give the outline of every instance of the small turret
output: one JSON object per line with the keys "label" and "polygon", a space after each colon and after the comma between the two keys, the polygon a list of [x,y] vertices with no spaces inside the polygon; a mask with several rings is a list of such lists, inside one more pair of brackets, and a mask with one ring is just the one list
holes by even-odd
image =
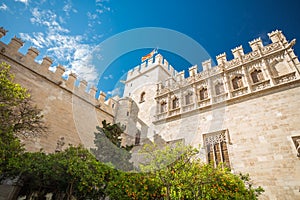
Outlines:
{"label": "small turret", "polygon": [[255,39],[249,42],[250,48],[251,46],[252,51],[256,51],[262,48],[263,46],[263,44],[261,38],[256,38],[258,39]]}
{"label": "small turret", "polygon": [[0,27],[0,39],[4,36],[5,36],[8,31],[6,30],[2,27]]}
{"label": "small turret", "polygon": [[209,60],[207,60],[203,62],[202,63],[203,71],[207,71],[212,68],[212,63],[210,58]]}
{"label": "small turret", "polygon": [[216,58],[218,65],[221,65],[225,63],[226,61],[227,63],[226,53],[222,53],[223,54],[219,54],[217,57],[216,55]]}
{"label": "small turret", "polygon": [[25,55],[28,60],[34,61],[34,60],[39,54],[39,53],[38,49],[34,48],[35,47],[30,47],[28,50],[26,55]]}
{"label": "small turret", "polygon": [[15,52],[16,52],[24,45],[24,41],[22,41],[19,37],[18,39],[15,35],[15,37],[11,39],[10,43],[8,45],[11,50]]}
{"label": "small turret", "polygon": [[234,57],[235,58],[239,58],[243,56],[244,54],[243,48],[242,45],[239,46],[231,50]]}

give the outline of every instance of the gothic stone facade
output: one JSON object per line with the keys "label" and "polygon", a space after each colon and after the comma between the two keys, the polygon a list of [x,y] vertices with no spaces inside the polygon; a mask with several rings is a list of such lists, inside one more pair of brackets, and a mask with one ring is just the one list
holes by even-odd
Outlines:
{"label": "gothic stone facade", "polygon": [[[165,141],[184,140],[186,144],[190,144],[200,149],[200,156],[207,162],[212,162],[216,165],[221,162],[225,163],[234,172],[249,173],[254,180],[254,184],[263,186],[266,191],[261,199],[300,199],[300,160],[299,156],[300,128],[300,73],[299,75],[300,65],[297,57],[294,53],[292,47],[295,43],[295,40],[288,42],[280,30],[268,34],[271,41],[269,45],[264,46],[260,38],[249,42],[252,49],[250,53],[244,54],[242,45],[232,50],[234,59],[227,61],[225,52],[216,57],[217,66],[212,67],[211,59],[202,63],[203,71],[198,72],[196,65],[189,68],[189,77],[185,78],[183,72],[178,72],[159,54],[128,72],[125,88],[123,101],[116,112],[116,120],[127,124],[130,129],[126,141],[137,144],[146,139],[154,140],[157,134]],[[129,105],[133,105],[134,109],[130,109]],[[125,101],[127,106],[123,106]]]}
{"label": "gothic stone facade", "polygon": [[[275,31],[269,34],[271,44],[264,46],[259,38],[249,42],[252,49],[250,53],[244,54],[242,46],[232,49],[234,59],[227,61],[225,53],[217,56],[217,66],[212,66],[211,59],[202,63],[203,71],[199,72],[196,65],[189,68],[189,77],[185,78],[183,72],[178,72],[159,54],[138,66],[128,72],[123,98],[113,98],[105,101],[105,94],[101,93],[99,100],[94,98],[97,89],[92,86],[88,94],[86,90],[87,82],[82,79],[78,87],[74,85],[76,78],[75,74],[70,74],[67,80],[62,78],[65,68],[57,65],[55,73],[48,70],[52,63],[51,58],[45,57],[40,65],[35,59],[39,53],[37,49],[30,48],[25,56],[18,51],[24,43],[19,38],[13,38],[9,44],[0,43],[0,62],[4,61],[12,66],[12,71],[16,76],[15,80],[23,86],[29,89],[35,102],[42,110],[50,131],[47,137],[37,138],[26,142],[27,150],[36,151],[42,148],[48,152],[54,152],[57,147],[56,143],[63,137],[66,144],[83,144],[87,147],[94,147],[93,143],[95,128],[104,119],[110,122],[120,122],[127,127],[123,140],[124,144],[141,144],[150,140],[155,141],[174,141],[181,140],[200,149],[200,157],[207,162],[212,162],[216,165],[221,162],[227,164],[233,172],[249,173],[253,180],[255,185],[261,185],[266,191],[260,199],[300,199],[300,154],[299,150],[300,136],[300,73],[300,64],[292,48],[296,41],[288,42],[281,31]],[[5,35],[6,31],[0,27],[0,38]]]}

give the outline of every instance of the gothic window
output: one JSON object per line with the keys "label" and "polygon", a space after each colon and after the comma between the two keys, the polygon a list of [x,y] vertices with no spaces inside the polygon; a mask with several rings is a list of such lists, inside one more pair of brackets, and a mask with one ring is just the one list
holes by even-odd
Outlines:
{"label": "gothic window", "polygon": [[192,99],[192,92],[188,92],[186,96],[185,97],[185,101],[186,105],[188,105],[192,103],[193,102]]}
{"label": "gothic window", "polygon": [[175,109],[179,107],[179,99],[176,97],[174,97],[172,101],[172,109]]}
{"label": "gothic window", "polygon": [[208,95],[207,88],[202,88],[199,92],[199,96],[200,100],[203,100],[208,98]]}
{"label": "gothic window", "polygon": [[145,92],[142,92],[140,96],[140,103],[144,102],[145,100]]}
{"label": "gothic window", "polygon": [[264,79],[263,76],[262,71],[260,70],[255,69],[251,74],[251,76],[253,83],[256,83],[262,81]]}
{"label": "gothic window", "polygon": [[140,143],[140,138],[141,134],[139,130],[136,134],[135,141],[135,145],[139,145]]}
{"label": "gothic window", "polygon": [[207,159],[208,163],[214,164],[215,168],[218,164],[223,163],[226,167],[230,168],[230,164],[228,150],[227,145],[228,143],[226,135],[228,133],[224,130],[222,131],[206,134],[204,136],[204,146],[206,150]]}
{"label": "gothic window", "polygon": [[220,83],[219,81],[219,83],[215,85],[215,91],[216,95],[220,95],[220,94],[224,93],[224,88],[223,83]]}
{"label": "gothic window", "polygon": [[164,100],[162,103],[161,101],[160,108],[161,113],[168,111],[167,110],[167,104]]}
{"label": "gothic window", "polygon": [[233,79],[232,80],[233,89],[235,90],[240,88],[243,87],[242,77],[241,76],[237,76]]}
{"label": "gothic window", "polygon": [[297,153],[297,157],[300,157],[300,136],[292,136],[292,139]]}

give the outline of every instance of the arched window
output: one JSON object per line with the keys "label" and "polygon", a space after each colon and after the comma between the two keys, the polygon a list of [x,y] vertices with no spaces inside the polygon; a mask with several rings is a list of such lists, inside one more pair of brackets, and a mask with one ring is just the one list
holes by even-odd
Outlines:
{"label": "arched window", "polygon": [[203,100],[208,98],[208,95],[207,88],[202,88],[199,92],[200,101],[201,100]]}
{"label": "arched window", "polygon": [[235,90],[240,88],[243,87],[242,77],[241,76],[237,76],[233,79],[232,80],[233,89]]}
{"label": "arched window", "polygon": [[144,102],[145,100],[145,92],[142,92],[140,96],[140,103]]}
{"label": "arched window", "polygon": [[139,145],[140,143],[140,138],[141,134],[139,130],[136,134],[135,139],[135,145]]}
{"label": "arched window", "polygon": [[162,113],[167,111],[167,104],[164,100],[162,103],[161,101],[160,108],[160,112]]}
{"label": "arched window", "polygon": [[223,83],[220,83],[220,82],[216,84],[215,87],[215,91],[216,95],[220,95],[220,94],[224,93],[224,88]]}
{"label": "arched window", "polygon": [[251,76],[253,83],[256,83],[262,81],[264,78],[261,70],[259,70],[255,69],[251,74]]}
{"label": "arched window", "polygon": [[192,103],[193,102],[192,99],[192,92],[188,92],[185,96],[185,104],[188,105]]}
{"label": "arched window", "polygon": [[177,97],[173,97],[175,98],[172,100],[172,109],[175,109],[179,107],[179,99]]}

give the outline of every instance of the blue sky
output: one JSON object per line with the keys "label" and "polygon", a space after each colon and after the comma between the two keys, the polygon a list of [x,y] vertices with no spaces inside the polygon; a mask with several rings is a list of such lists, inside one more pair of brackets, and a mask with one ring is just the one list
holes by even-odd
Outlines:
{"label": "blue sky", "polygon": [[[177,71],[186,70],[192,65],[201,63],[209,55],[215,62],[215,57],[221,53],[226,52],[228,60],[232,58],[230,50],[242,44],[246,53],[250,51],[248,42],[260,36],[265,45],[270,43],[267,33],[277,29],[282,30],[289,41],[295,38],[300,40],[300,17],[299,13],[300,3],[291,0],[279,1],[259,0],[247,1],[227,1],[175,0],[171,1],[161,0],[144,1],[140,0],[53,0],[49,1],[43,0],[38,1],[30,0],[0,0],[0,25],[9,31],[2,40],[7,44],[14,35],[23,39],[26,43],[20,51],[25,54],[30,46],[38,47],[40,54],[36,59],[39,63],[46,54],[54,60],[52,68],[60,64],[66,66],[68,74],[71,70],[78,74],[79,79],[84,78],[91,84],[98,85],[99,90],[103,90],[109,96],[121,93],[122,84],[119,80],[124,79],[128,70],[140,64],[140,59],[154,48],[158,47],[160,52]],[[195,52],[192,48],[183,54],[178,53],[187,43],[183,41],[177,41],[157,33],[155,28],[163,28],[174,33],[183,34],[202,46],[205,52],[205,56],[199,55],[199,60],[195,61],[187,58],[186,54],[191,54]],[[153,30],[146,34],[138,34],[133,37],[129,37],[124,34],[131,30],[142,30],[151,26]],[[300,54],[300,44],[296,43],[295,47],[296,54]],[[112,38],[118,39],[116,43],[112,44]],[[125,52],[124,48],[129,50],[132,52]],[[145,40],[151,44],[145,45]]]}

